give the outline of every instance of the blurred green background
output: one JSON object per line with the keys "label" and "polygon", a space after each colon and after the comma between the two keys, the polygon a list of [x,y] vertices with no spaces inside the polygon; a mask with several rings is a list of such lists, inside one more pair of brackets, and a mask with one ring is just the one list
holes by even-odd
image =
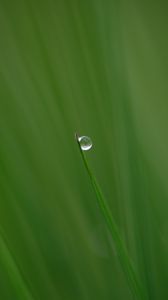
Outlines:
{"label": "blurred green background", "polygon": [[93,148],[87,153],[87,158],[107,200],[138,275],[149,299],[168,299],[168,133],[168,42],[167,33],[168,23],[167,1],[109,0],[50,0],[46,1],[28,0],[1,0],[0,5],[0,299],[5,300],[109,300],[134,300],[131,294],[117,257],[114,245],[98,207],[74,138],[75,131],[92,138]]}

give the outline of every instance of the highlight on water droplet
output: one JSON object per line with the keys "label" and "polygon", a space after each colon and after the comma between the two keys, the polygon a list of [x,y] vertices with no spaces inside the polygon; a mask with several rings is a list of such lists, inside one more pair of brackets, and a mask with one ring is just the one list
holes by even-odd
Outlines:
{"label": "highlight on water droplet", "polygon": [[90,137],[86,136],[81,136],[79,137],[78,138],[78,139],[80,146],[83,151],[87,151],[87,150],[91,149],[92,145],[92,139],[91,141]]}

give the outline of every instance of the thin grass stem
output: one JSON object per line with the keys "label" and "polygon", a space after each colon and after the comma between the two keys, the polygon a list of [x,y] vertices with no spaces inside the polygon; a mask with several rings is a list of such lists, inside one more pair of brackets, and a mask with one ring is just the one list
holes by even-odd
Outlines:
{"label": "thin grass stem", "polygon": [[98,183],[95,177],[92,172],[85,155],[81,148],[79,141],[79,137],[78,134],[75,134],[76,139],[79,147],[80,153],[86,169],[87,173],[89,177],[96,196],[97,201],[103,216],[113,239],[116,251],[122,268],[130,288],[133,295],[134,295],[135,299],[140,299],[147,300],[147,298],[143,288],[137,275],[133,267],[133,265],[120,234],[117,226],[111,213],[104,196]]}

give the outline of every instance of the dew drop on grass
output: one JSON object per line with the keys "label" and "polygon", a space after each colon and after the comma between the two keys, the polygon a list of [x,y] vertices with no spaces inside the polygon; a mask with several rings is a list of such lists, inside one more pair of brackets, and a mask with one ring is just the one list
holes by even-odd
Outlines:
{"label": "dew drop on grass", "polygon": [[82,136],[78,137],[78,140],[80,144],[80,146],[83,151],[87,151],[87,150],[91,149],[92,145],[92,141],[91,141],[90,137],[86,136]]}

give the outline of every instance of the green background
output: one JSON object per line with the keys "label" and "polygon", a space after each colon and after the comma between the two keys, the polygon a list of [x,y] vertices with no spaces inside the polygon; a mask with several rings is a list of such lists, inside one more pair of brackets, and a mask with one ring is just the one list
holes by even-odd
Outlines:
{"label": "green background", "polygon": [[98,207],[95,196],[82,161],[74,136],[75,132],[92,137],[93,149],[85,154],[102,189],[138,275],[149,299],[168,300],[168,96],[168,40],[167,36],[168,20],[167,1],[109,0],[15,0],[1,0],[0,5],[0,300],[109,300],[133,300],[132,296],[118,260],[114,245]]}

